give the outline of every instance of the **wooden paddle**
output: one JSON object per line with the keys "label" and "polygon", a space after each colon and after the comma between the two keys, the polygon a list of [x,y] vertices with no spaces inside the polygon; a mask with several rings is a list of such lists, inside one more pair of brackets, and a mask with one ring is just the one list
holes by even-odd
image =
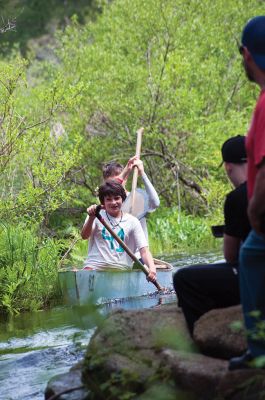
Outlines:
{"label": "wooden paddle", "polygon": [[[150,270],[146,267],[148,266],[143,265],[135,255],[128,247],[112,229],[109,224],[105,221],[103,217],[100,215],[101,205],[98,205],[96,209],[96,216],[102,224],[109,232],[112,236],[121,246],[124,250],[131,258],[135,263],[137,267],[138,267],[144,272],[147,277],[148,275]],[[156,279],[155,281],[151,281],[156,287],[159,291],[160,291],[164,290],[158,282]]]}
{"label": "wooden paddle", "polygon": [[[131,201],[129,211],[130,214],[134,215],[135,196],[137,184],[138,174],[138,168],[136,167],[134,167],[133,177],[132,182],[131,197]],[[136,152],[136,156],[139,158],[140,158],[141,146],[142,140],[142,136],[144,129],[142,126],[137,132]]]}

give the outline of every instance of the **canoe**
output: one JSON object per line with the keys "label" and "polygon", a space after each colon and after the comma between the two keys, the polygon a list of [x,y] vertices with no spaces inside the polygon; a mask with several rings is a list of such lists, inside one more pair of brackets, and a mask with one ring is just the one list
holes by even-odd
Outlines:
{"label": "canoe", "polygon": [[[105,271],[87,270],[75,270],[63,269],[59,271],[59,282],[65,304],[74,305],[83,305],[91,303],[98,304],[108,303],[114,300],[125,299],[154,294],[157,290],[153,284],[147,281],[144,273],[140,270],[134,269],[130,271],[112,270]],[[173,269],[172,265],[164,261],[154,259],[157,270],[157,279],[161,286],[172,291],[173,285],[172,273]]]}

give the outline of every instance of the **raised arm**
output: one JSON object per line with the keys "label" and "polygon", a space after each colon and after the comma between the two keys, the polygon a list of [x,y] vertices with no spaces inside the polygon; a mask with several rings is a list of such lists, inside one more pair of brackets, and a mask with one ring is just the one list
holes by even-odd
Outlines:
{"label": "raised arm", "polygon": [[153,211],[160,206],[160,201],[157,193],[154,187],[144,171],[144,167],[143,163],[139,158],[135,156],[130,160],[133,160],[133,166],[135,166],[138,168],[139,174],[142,178],[144,184],[145,190],[148,196],[148,201],[149,211]]}
{"label": "raised arm", "polygon": [[157,193],[154,187],[151,182],[147,176],[145,172],[142,174],[142,178],[144,183],[145,189],[148,195],[149,201],[149,211],[152,211],[159,207],[160,203],[160,201]]}
{"label": "raised arm", "polygon": [[135,156],[131,158],[130,158],[127,163],[123,170],[122,170],[121,174],[117,177],[115,178],[122,181],[119,183],[126,183],[127,180],[129,176],[132,171],[134,163],[136,156]]}

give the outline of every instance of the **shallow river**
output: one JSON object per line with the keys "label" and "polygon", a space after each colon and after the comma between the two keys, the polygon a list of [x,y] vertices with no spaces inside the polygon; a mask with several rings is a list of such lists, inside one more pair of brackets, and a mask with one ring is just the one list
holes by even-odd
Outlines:
{"label": "shallow river", "polygon": [[[31,313],[25,313],[11,318],[7,321],[0,321],[0,400],[43,400],[45,388],[49,379],[55,375],[66,372],[78,361],[83,357],[84,350],[95,329],[95,324],[87,307],[83,306],[65,307],[61,305],[50,310]],[[105,306],[100,309],[100,314],[106,314],[115,308],[136,309],[153,307],[162,303],[175,302],[176,298],[174,292],[168,294],[127,300],[123,302],[114,302]],[[221,255],[214,253],[193,255],[188,258],[179,256],[165,261],[170,261],[175,268],[194,263],[217,260]]]}

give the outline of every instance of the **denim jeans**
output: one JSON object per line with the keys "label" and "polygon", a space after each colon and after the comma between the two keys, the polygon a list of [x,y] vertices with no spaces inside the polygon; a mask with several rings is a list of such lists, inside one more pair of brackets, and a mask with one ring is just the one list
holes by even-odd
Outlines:
{"label": "denim jeans", "polygon": [[248,346],[250,351],[254,357],[265,355],[265,328],[264,330],[264,338],[260,338],[258,334],[260,331],[257,324],[263,321],[265,327],[265,238],[259,235],[253,230],[252,230],[240,250],[240,258],[239,262],[240,266],[239,270],[240,284],[240,294],[245,324],[248,335]]}

